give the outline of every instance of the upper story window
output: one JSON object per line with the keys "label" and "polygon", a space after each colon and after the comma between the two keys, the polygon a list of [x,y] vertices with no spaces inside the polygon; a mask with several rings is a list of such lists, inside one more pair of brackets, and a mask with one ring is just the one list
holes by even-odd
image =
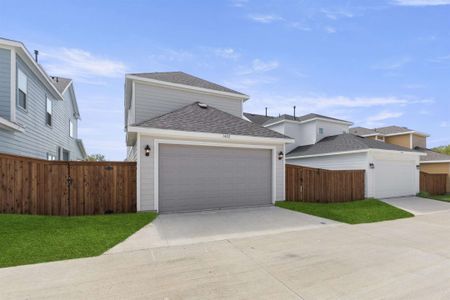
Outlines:
{"label": "upper story window", "polygon": [[52,126],[52,102],[47,96],[46,101],[46,124],[50,126]]}
{"label": "upper story window", "polygon": [[19,69],[18,70],[18,105],[24,109],[28,108],[27,107],[27,78],[25,74]]}
{"label": "upper story window", "polygon": [[319,128],[319,134],[323,134],[324,133],[324,129],[323,128]]}
{"label": "upper story window", "polygon": [[74,128],[72,120],[69,120],[69,136],[73,138],[74,136]]}

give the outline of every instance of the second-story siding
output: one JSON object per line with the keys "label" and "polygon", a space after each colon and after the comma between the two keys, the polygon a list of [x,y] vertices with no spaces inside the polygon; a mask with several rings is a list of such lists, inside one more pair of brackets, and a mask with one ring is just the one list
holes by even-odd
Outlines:
{"label": "second-story siding", "polygon": [[[82,157],[75,139],[69,136],[69,116],[73,115],[73,111],[68,111],[66,102],[71,100],[54,100],[50,93],[34,74],[18,56],[17,58],[17,67],[26,74],[28,83],[27,92],[27,109],[25,110],[19,107],[16,110],[16,119],[19,124],[24,127],[24,132],[16,132],[0,130],[0,152],[3,152],[46,159],[48,153],[58,157],[58,146],[70,151],[70,159],[74,160],[81,159]],[[52,101],[53,105],[52,122],[52,126],[46,125],[46,101],[47,95]]]}
{"label": "second-story siding", "polygon": [[218,95],[213,95],[197,92],[157,86],[136,82],[135,85],[135,123],[139,123],[167,113],[198,101],[209,105],[218,109],[240,117],[242,117],[242,100]]}
{"label": "second-story siding", "polygon": [[11,56],[11,51],[7,49],[0,49],[0,117],[10,120],[10,110],[11,112],[10,105],[11,101],[10,96],[10,83],[11,85],[10,77],[11,73],[10,71],[11,59],[10,54]]}

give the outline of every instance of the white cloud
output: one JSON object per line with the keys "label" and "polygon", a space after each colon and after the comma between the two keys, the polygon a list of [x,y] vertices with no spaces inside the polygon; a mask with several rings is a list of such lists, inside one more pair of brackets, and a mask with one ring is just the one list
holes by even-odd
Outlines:
{"label": "white cloud", "polygon": [[404,114],[401,112],[397,112],[383,111],[379,113],[368,117],[367,119],[368,123],[383,121],[389,119],[398,118],[402,116]]}
{"label": "white cloud", "polygon": [[328,26],[323,29],[328,33],[332,34],[337,32],[337,31],[334,27]]}
{"label": "white cloud", "polygon": [[266,24],[278,21],[282,21],[285,20],[281,17],[277,15],[272,15],[256,14],[252,14],[247,17],[251,20],[260,23],[264,23]]}
{"label": "white cloud", "polygon": [[321,12],[328,18],[332,20],[336,20],[342,18],[350,18],[354,17],[354,14],[351,12],[347,10],[341,9],[332,10],[328,9],[322,9]]}
{"label": "white cloud", "polygon": [[378,70],[382,70],[391,71],[397,70],[401,68],[406,65],[412,61],[412,59],[408,57],[402,57],[402,58],[394,60],[385,61],[372,66],[372,69]]}
{"label": "white cloud", "polygon": [[450,126],[449,122],[445,121],[443,121],[440,123],[440,127],[445,128],[450,127]]}
{"label": "white cloud", "polygon": [[218,48],[214,49],[214,54],[220,57],[228,59],[236,59],[240,57],[240,55],[237,51],[232,48]]}
{"label": "white cloud", "polygon": [[150,55],[150,59],[157,61],[180,62],[183,62],[191,59],[195,56],[190,52],[185,50],[169,49],[164,49],[157,54],[152,54]]}
{"label": "white cloud", "polygon": [[101,77],[123,77],[126,71],[126,67],[124,63],[120,61],[110,59],[95,55],[85,50],[72,48],[57,48],[55,49],[51,49],[42,52],[42,60],[45,67],[49,74],[70,77],[70,78],[85,79]]}
{"label": "white cloud", "polygon": [[248,2],[248,0],[232,0],[230,1],[232,6],[237,7],[244,7]]}
{"label": "white cloud", "polygon": [[446,5],[450,5],[450,0],[393,0],[393,3],[397,5],[404,6],[433,6]]}
{"label": "white cloud", "polygon": [[257,73],[262,73],[271,71],[278,68],[279,66],[279,62],[275,60],[265,61],[259,60],[261,59],[254,59],[252,62],[251,66],[247,67],[241,67],[239,71],[236,73],[239,75],[247,75]]}

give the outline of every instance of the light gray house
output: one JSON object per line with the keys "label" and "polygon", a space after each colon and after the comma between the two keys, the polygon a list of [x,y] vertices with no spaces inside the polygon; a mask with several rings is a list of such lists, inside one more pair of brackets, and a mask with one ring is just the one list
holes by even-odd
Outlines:
{"label": "light gray house", "polygon": [[81,160],[87,156],[82,141],[78,137],[78,122],[80,118],[73,83],[71,79],[56,77],[49,77],[36,61],[37,57],[33,58],[22,43],[0,38],[0,153],[5,153],[51,160]]}
{"label": "light gray house", "polygon": [[285,144],[295,142],[291,138],[248,121],[243,116],[243,104],[249,97],[244,94],[182,72],[127,74],[125,80],[125,115],[126,141],[128,148],[128,160],[137,160],[137,210],[154,210],[162,212],[185,211],[264,205],[269,205],[278,200],[284,200],[284,161]]}

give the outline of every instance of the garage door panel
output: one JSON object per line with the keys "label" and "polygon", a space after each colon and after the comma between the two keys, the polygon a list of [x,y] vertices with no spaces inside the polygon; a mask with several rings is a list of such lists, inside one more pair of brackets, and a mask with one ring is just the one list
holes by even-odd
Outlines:
{"label": "garage door panel", "polygon": [[174,211],[183,211],[271,204],[271,151],[264,149],[256,149],[178,145],[161,144],[159,151],[159,207],[161,212]]}
{"label": "garage door panel", "polygon": [[415,174],[417,172],[415,164],[413,161],[390,160],[375,160],[374,179],[374,185],[375,197],[382,198],[402,196],[415,195],[417,183],[416,181]]}

